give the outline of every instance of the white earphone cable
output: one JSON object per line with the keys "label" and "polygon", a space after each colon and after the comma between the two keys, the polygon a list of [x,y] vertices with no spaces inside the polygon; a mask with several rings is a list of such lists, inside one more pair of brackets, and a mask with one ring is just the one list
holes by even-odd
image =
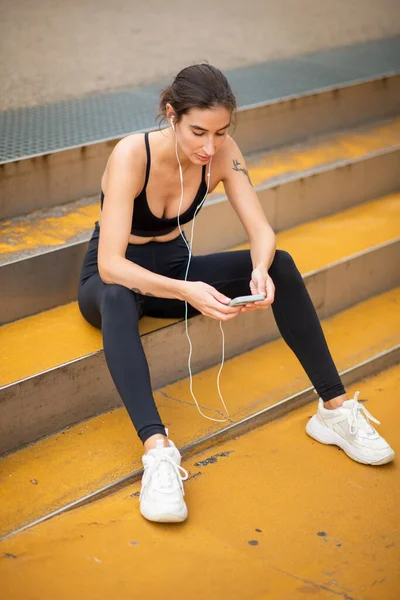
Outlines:
{"label": "white earphone cable", "polygon": [[[193,348],[188,329],[188,304],[185,300],[185,324],[186,334],[189,344],[189,348],[188,365],[190,381],[190,391],[199,413],[205,418],[217,422],[225,422],[229,420],[229,413],[223,398],[220,387],[220,376],[223,368],[225,357],[225,338],[221,320],[219,323],[222,336],[222,358],[220,368],[217,377],[217,387],[219,396],[225,410],[227,416],[223,419],[215,419],[204,414],[201,410],[193,390],[193,379],[191,367],[191,360]],[[181,227],[180,222],[180,214],[183,201],[183,176],[182,169],[178,154],[178,144],[177,135],[173,123],[172,128],[175,134],[176,145],[175,147],[177,160],[179,165],[179,169],[181,185],[181,195],[177,220],[180,234],[188,249],[188,261],[185,276],[185,282],[187,280],[192,254],[195,219],[198,212],[205,201],[208,194],[210,182],[210,173],[212,158],[210,159],[207,177],[207,186],[206,193],[203,199],[196,209],[193,219],[190,241],[188,244]]]}

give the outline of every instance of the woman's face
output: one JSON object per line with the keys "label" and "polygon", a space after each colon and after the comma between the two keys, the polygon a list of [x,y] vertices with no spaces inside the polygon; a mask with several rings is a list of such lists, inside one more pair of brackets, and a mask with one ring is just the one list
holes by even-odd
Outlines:
{"label": "woman's face", "polygon": [[207,164],[219,149],[226,139],[230,123],[231,115],[229,110],[222,106],[218,106],[212,109],[191,109],[188,113],[183,115],[179,123],[174,122],[175,128],[178,138],[179,145],[183,153],[195,164]]}

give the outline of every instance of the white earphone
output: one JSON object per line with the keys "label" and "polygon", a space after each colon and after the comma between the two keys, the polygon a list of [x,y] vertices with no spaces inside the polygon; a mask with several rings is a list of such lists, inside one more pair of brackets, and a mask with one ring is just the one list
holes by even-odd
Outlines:
{"label": "white earphone", "polygon": [[[190,379],[190,392],[200,414],[207,419],[217,422],[225,422],[229,420],[229,413],[221,393],[220,386],[220,377],[224,363],[225,355],[225,343],[224,332],[222,326],[222,321],[219,322],[220,328],[222,335],[222,356],[221,365],[217,377],[217,387],[219,396],[225,410],[227,416],[223,419],[216,419],[208,416],[203,413],[200,408],[196,398],[193,392],[193,378],[191,368],[192,344],[188,330],[188,305],[185,300],[185,322],[186,334],[190,347],[188,359],[188,367]],[[187,266],[185,276],[185,282],[187,280],[192,254],[193,239],[195,220],[197,214],[205,201],[208,194],[210,182],[210,174],[212,158],[210,158],[209,167],[207,175],[207,186],[206,193],[203,199],[196,209],[193,219],[190,241],[189,245],[180,226],[180,215],[183,199],[183,178],[182,169],[178,154],[178,141],[174,123],[175,117],[171,115],[171,126],[175,134],[176,144],[176,155],[179,167],[181,186],[181,196],[177,218],[180,234],[185,243],[189,253]]]}

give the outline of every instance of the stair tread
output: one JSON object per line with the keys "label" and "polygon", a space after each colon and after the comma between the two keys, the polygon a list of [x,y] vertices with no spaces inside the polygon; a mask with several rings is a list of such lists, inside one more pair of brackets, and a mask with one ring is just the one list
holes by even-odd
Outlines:
{"label": "stair tread", "polygon": [[[251,156],[247,160],[250,178],[255,187],[276,184],[283,180],[337,163],[345,161],[357,160],[370,154],[386,150],[400,145],[400,118],[366,126],[362,128],[338,133],[315,139],[303,144],[298,144]],[[55,208],[39,210],[16,218],[0,221],[0,266],[18,260],[67,245],[85,241],[89,238],[95,222],[99,217],[99,198],[95,196],[78,200]],[[222,182],[209,197],[208,202],[225,193]]]}
{"label": "stair tread", "polygon": [[[83,422],[64,431],[50,436],[0,459],[0,502],[2,509],[0,535],[33,520],[120,478],[140,467],[141,445],[124,408],[119,408]],[[221,387],[232,421],[236,422],[309,386],[309,381],[297,360],[281,338],[227,361],[222,374]],[[364,302],[321,322],[332,354],[339,371],[344,370],[394,346],[400,342],[400,287]],[[206,420],[198,414],[188,389],[188,379],[173,383],[153,393],[165,425],[170,428],[170,434],[178,446],[183,447],[227,425]],[[210,415],[220,419],[220,402],[216,390],[217,366],[194,375],[194,391],[202,407],[206,397]]]}
{"label": "stair tread", "polygon": [[[98,351],[102,348],[101,332],[87,323],[80,314],[77,303],[73,302],[20,320],[0,327],[3,351],[3,359],[0,366],[0,387]],[[292,254],[301,273],[308,273],[377,245],[396,239],[400,234],[400,194],[392,194],[378,200],[360,205],[329,217],[323,218],[278,234],[277,239],[278,248],[285,249]],[[140,322],[140,331],[141,335],[172,324],[177,320],[144,318]],[[250,247],[246,244],[235,248]]]}

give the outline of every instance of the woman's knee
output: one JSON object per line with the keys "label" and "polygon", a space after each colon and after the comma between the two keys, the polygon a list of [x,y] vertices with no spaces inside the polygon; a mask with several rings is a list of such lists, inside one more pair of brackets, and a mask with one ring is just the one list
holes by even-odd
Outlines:
{"label": "woman's knee", "polygon": [[282,280],[286,282],[302,282],[302,278],[293,258],[289,252],[282,250],[277,250],[273,261],[269,270],[269,272],[274,282],[277,280]]}
{"label": "woman's knee", "polygon": [[120,307],[122,305],[135,303],[135,294],[130,290],[124,286],[117,284],[106,284],[103,291],[102,306]]}
{"label": "woman's knee", "polygon": [[92,278],[80,284],[78,290],[78,306],[82,316],[88,323],[97,328],[101,328],[101,317],[98,305],[99,305],[99,298],[101,294],[98,283]]}
{"label": "woman's knee", "polygon": [[106,284],[103,290],[101,305],[101,312],[104,318],[104,313],[111,313],[123,315],[127,313],[136,315],[139,314],[137,303],[137,298],[136,294],[124,286],[117,284]]}

